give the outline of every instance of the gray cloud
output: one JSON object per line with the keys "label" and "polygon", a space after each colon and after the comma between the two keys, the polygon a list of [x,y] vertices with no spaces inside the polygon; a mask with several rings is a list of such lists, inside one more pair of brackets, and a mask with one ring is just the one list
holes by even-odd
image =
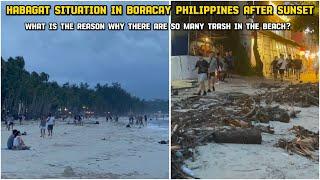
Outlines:
{"label": "gray cloud", "polygon": [[[123,16],[71,16],[67,17],[47,16],[5,16],[5,5],[10,3],[2,3],[2,55],[5,59],[11,56],[24,56],[26,63],[26,69],[30,71],[45,72],[50,75],[50,80],[54,80],[61,84],[67,82],[75,83],[84,82],[89,83],[93,88],[96,83],[108,83],[117,82],[121,83],[123,87],[133,94],[140,97],[148,99],[155,98],[163,98],[168,99],[168,31],[103,31],[99,32],[89,31],[70,31],[66,32],[60,31],[54,32],[50,31],[38,32],[24,30],[24,22],[34,21],[41,22],[53,22],[51,21],[62,22],[70,21],[77,22],[96,22],[133,21],[140,22],[147,21],[154,22],[158,21],[163,22],[169,21],[167,16],[133,16],[129,17]],[[75,4],[70,2],[55,2],[55,4]],[[110,3],[102,2],[98,4],[112,4]],[[84,3],[87,4],[95,4],[93,3]]]}

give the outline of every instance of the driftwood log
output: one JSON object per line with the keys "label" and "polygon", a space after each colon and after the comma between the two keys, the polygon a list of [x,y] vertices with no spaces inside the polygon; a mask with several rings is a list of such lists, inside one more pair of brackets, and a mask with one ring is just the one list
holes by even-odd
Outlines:
{"label": "driftwood log", "polygon": [[230,129],[223,129],[215,130],[212,134],[212,140],[217,143],[228,143],[247,144],[261,144],[262,140],[261,132],[259,129],[255,128],[232,128]]}

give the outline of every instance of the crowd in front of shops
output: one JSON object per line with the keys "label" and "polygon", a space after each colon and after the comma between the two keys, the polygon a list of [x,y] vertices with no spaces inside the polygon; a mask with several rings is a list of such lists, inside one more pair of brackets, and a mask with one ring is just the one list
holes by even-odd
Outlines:
{"label": "crowd in front of shops", "polygon": [[[292,57],[290,53],[286,58],[285,58],[284,54],[280,54],[280,57],[276,56],[273,60],[271,64],[271,70],[273,77],[274,80],[278,80],[279,78],[282,82],[284,79],[285,78],[291,79],[293,78],[297,80],[300,80],[301,76],[301,73],[303,69],[303,63],[301,58],[298,57],[300,56]],[[318,63],[315,63],[313,68],[315,73],[316,73],[316,76],[318,76]]]}
{"label": "crowd in front of shops", "polygon": [[[205,95],[216,90],[214,85],[220,82],[228,82],[224,79],[231,78],[231,75],[234,71],[234,58],[231,51],[227,51],[224,55],[219,53],[210,53],[209,60],[205,60],[202,56],[200,56],[195,66],[195,70],[197,70],[199,87],[195,95]],[[302,71],[304,67],[303,60],[299,56],[293,57],[290,54],[285,57],[284,53],[279,55],[281,56],[276,56],[272,62],[270,67],[274,80],[278,80],[282,81],[286,78],[287,79],[293,79],[300,80]],[[318,75],[318,69],[319,63],[315,63],[313,68],[317,78]]]}
{"label": "crowd in front of shops", "polygon": [[[225,79],[231,77],[231,73],[233,72],[234,68],[234,58],[232,54],[232,51],[227,51],[224,55],[219,53],[211,53],[209,57],[209,61],[205,60],[203,57],[199,57],[199,59],[197,62],[194,70],[198,69],[198,78],[199,88],[196,94],[197,95],[206,95],[208,91],[208,93],[215,91],[215,89],[214,84],[217,83],[222,82],[226,82]],[[206,85],[206,81],[207,83],[207,88]]]}

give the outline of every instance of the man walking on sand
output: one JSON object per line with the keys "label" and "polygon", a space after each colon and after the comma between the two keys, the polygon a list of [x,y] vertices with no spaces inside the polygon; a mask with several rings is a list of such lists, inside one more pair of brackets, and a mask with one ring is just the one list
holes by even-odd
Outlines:
{"label": "man walking on sand", "polygon": [[273,75],[273,79],[276,80],[277,80],[278,68],[278,58],[276,55],[274,59],[271,63],[271,70]]}
{"label": "man walking on sand", "polygon": [[13,131],[14,121],[14,117],[11,115],[10,114],[7,118],[7,128],[9,132],[10,130],[10,126]]}
{"label": "man walking on sand", "polygon": [[51,136],[52,138],[53,132],[53,127],[55,123],[55,119],[51,114],[50,112],[49,115],[47,119],[47,124],[48,128],[47,126],[48,132],[48,136]]}
{"label": "man walking on sand", "polygon": [[278,62],[279,72],[281,80],[282,81],[283,81],[284,73],[286,69],[287,65],[287,61],[285,59],[283,54],[280,54],[280,58]]}
{"label": "man walking on sand", "polygon": [[147,120],[147,115],[144,115],[145,126],[146,125],[147,127],[147,122],[148,118]]}
{"label": "man walking on sand", "polygon": [[200,57],[196,64],[195,68],[194,70],[198,69],[198,79],[199,87],[198,92],[194,95],[201,95],[201,93],[203,93],[202,95],[206,95],[205,82],[207,80],[207,76],[209,65],[207,61],[202,57]]}
{"label": "man walking on sand", "polygon": [[217,67],[217,57],[219,54],[218,52],[216,56],[215,57],[214,53],[212,53],[210,59],[208,73],[209,71],[208,76],[208,92],[215,91],[215,87],[214,86]]}

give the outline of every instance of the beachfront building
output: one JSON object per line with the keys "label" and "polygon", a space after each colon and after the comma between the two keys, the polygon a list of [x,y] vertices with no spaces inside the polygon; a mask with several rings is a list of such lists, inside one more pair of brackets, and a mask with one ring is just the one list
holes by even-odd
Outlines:
{"label": "beachfront building", "polygon": [[[294,58],[300,58],[300,53],[303,48],[303,46],[292,39],[293,32],[289,30],[259,30],[257,33],[257,44],[256,48],[263,66],[262,71],[263,76],[267,77],[271,77],[271,62],[277,57],[282,54],[287,58],[289,54]],[[277,22],[286,23],[291,20],[285,16],[273,15],[271,16],[255,16],[251,21],[258,22]],[[252,66],[256,66],[257,56],[252,56],[251,54],[250,59]],[[254,52],[254,41],[252,36],[251,39],[251,51]],[[262,2],[258,4],[272,5],[276,8],[272,2]]]}
{"label": "beachfront building", "polygon": [[[196,30],[182,30],[172,31],[171,36],[172,47],[171,52],[171,80],[180,80],[197,79],[197,72],[193,70],[195,66],[196,62],[200,56],[207,58],[211,53],[220,52],[224,53],[227,49],[224,42],[228,37],[229,31],[216,31],[208,30],[206,26],[205,29],[200,31]],[[192,22],[193,23],[225,22],[229,22],[232,18],[225,16],[219,16],[209,15],[205,16],[201,15],[194,16],[190,15],[182,15],[178,16],[173,13],[172,18],[172,23],[180,23],[180,24]],[[193,5],[195,6],[213,4],[211,5],[224,4],[229,4],[229,2],[173,2],[172,7],[178,4],[181,5]]]}
{"label": "beachfront building", "polygon": [[[194,31],[190,30],[186,31],[172,31],[171,42],[172,40],[171,73],[172,80],[196,79],[196,71],[192,71],[199,56],[208,57],[209,54],[219,52],[222,54],[232,49],[236,67],[238,73],[246,75],[254,74],[261,75],[265,77],[271,77],[271,62],[282,53],[287,58],[289,54],[294,58],[299,58],[303,60],[304,70],[309,69],[314,69],[314,65],[318,60],[318,39],[307,30],[304,32],[294,32],[290,30],[261,30],[253,31],[244,29],[236,31],[232,30],[210,30]],[[277,15],[263,16],[246,16],[241,14],[234,16],[203,16],[199,15],[195,16],[188,16],[184,15],[178,16],[172,15],[172,22],[202,22],[206,23],[211,22],[239,22],[243,23],[254,22],[279,22],[286,23],[290,22],[290,17]],[[204,3],[207,5],[237,5],[241,7],[245,5],[271,5],[276,6],[272,2],[268,1],[261,2],[243,2],[197,2],[197,4],[190,2],[183,2],[189,5],[201,5]],[[182,2],[177,2],[172,5],[179,3],[180,6]],[[243,65],[247,63],[249,65]]]}
{"label": "beachfront building", "polygon": [[[289,30],[283,30],[279,31],[271,30],[259,30],[257,33],[257,45],[258,46],[254,47],[254,41],[251,35],[251,48],[254,53],[256,47],[258,56],[249,56],[253,66],[255,66],[259,57],[263,65],[263,76],[267,77],[271,77],[271,63],[277,55],[278,58],[280,54],[284,54],[286,59],[290,54],[293,58],[298,58],[302,60],[303,64],[303,69],[302,80],[309,81],[313,81],[318,79],[313,75],[315,70],[318,63],[318,37],[308,29],[303,32],[297,32]],[[255,16],[251,21],[258,22],[275,22],[290,23],[292,17],[286,16],[272,15],[274,16]],[[271,5],[276,9],[276,5],[270,1],[260,2],[258,4]]]}

